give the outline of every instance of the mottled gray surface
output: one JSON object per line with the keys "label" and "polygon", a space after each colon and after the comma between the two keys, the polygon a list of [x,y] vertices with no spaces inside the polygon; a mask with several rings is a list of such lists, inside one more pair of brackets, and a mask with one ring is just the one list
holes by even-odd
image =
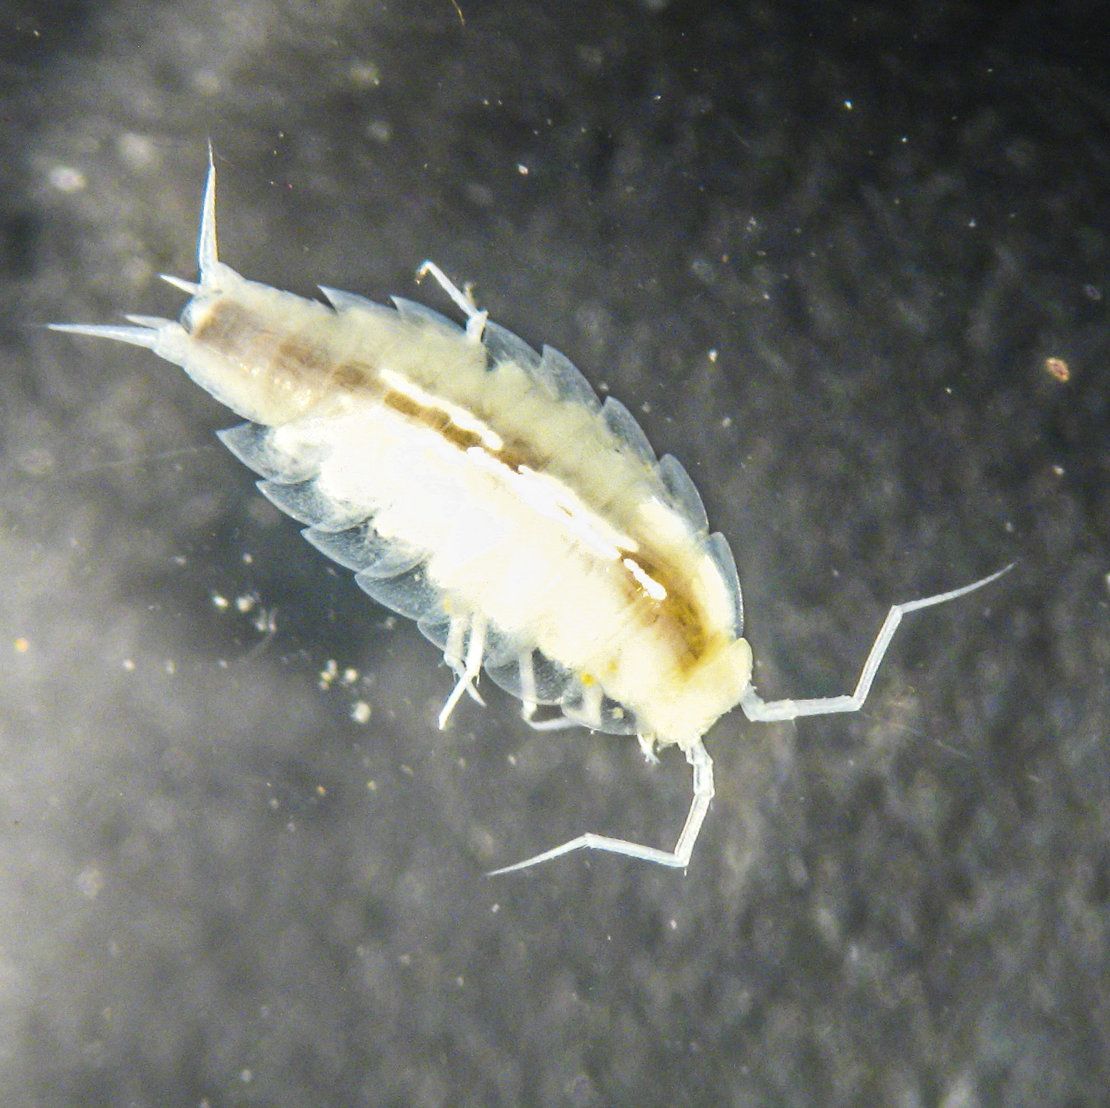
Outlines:
{"label": "mottled gray surface", "polygon": [[[434,1],[7,3],[0,4],[0,562],[0,1080],[4,1105],[876,1104],[1095,1104],[1107,1079],[1108,590],[1107,337],[1108,88],[1091,6],[1026,3],[1001,22],[964,3],[807,4],[511,3]],[[678,756],[651,770],[628,740],[528,733],[507,697],[461,706],[445,734],[433,722],[451,679],[411,626],[393,626],[254,492],[249,474],[211,437],[230,418],[181,374],[143,352],[44,332],[36,323],[174,312],[181,299],[155,273],[188,274],[208,135],[219,156],[224,256],[246,274],[309,295],[315,283],[412,296],[412,269],[427,255],[475,287],[494,318],[532,340],[552,342],[640,413],[655,443],[686,461],[740,564],[761,688],[768,696],[830,694],[847,688],[888,603],[964,583],[1017,558],[1020,568],[986,592],[908,621],[862,715],[758,727],[731,715],[711,733],[719,796],[686,876],[611,857],[577,857],[497,881],[482,873],[589,829],[670,844],[687,805],[688,773]],[[252,595],[278,615],[268,642],[235,601]],[[329,658],[359,671],[355,687],[317,688]],[[1071,365],[1068,384],[1044,371],[1050,355]],[[349,719],[357,699],[373,706],[368,725]]]}

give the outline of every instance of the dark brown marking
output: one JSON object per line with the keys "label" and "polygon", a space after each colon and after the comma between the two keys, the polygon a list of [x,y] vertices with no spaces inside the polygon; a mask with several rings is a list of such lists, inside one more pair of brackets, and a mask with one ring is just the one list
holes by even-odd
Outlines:
{"label": "dark brown marking", "polygon": [[350,362],[343,364],[336,368],[332,378],[333,382],[337,388],[352,391],[369,388],[374,380],[375,375],[373,367],[365,363]]}
{"label": "dark brown marking", "polygon": [[634,553],[622,550],[621,555],[635,561],[644,573],[662,586],[667,594],[661,600],[651,597],[629,571],[628,581],[640,605],[648,605],[658,618],[672,622],[678,630],[686,650],[684,670],[694,669],[713,643],[701,612],[684,579],[679,578],[664,561],[653,559],[650,553],[641,549]]}
{"label": "dark brown marking", "polygon": [[[194,331],[192,336],[230,356],[268,363],[273,376],[319,384],[328,377],[330,365],[326,348],[315,346],[295,335],[282,338],[274,350],[275,333],[259,326],[257,317],[231,300],[220,300],[210,307]],[[660,584],[667,594],[661,600],[652,597],[625,566],[620,569],[630,603],[646,627],[661,620],[671,625],[684,648],[684,670],[691,671],[708,652],[717,646],[719,636],[710,632],[700,607],[686,582],[670,568],[665,560],[654,556],[642,547],[637,552],[621,551],[621,556],[633,559],[643,572]],[[491,451],[476,432],[457,426],[442,409],[422,404],[398,390],[385,390],[381,397],[384,404],[403,416],[430,429],[463,451],[479,446],[515,473],[525,468],[542,472],[550,460],[536,456],[525,441],[506,442],[500,451]],[[330,384],[338,389],[377,391],[380,387],[376,369],[367,363],[346,362],[330,371]],[[271,357],[265,353],[266,347],[274,351]]]}

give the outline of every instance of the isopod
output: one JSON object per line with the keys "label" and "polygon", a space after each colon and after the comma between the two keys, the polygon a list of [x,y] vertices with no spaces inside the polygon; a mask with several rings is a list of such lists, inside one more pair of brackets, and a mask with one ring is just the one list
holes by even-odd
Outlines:
{"label": "isopod", "polygon": [[[714,793],[713,766],[702,736],[736,704],[754,722],[860,710],[903,615],[953,600],[988,584],[1011,567],[951,591],[891,607],[850,695],[765,702],[752,685],[752,650],[743,635],[743,604],[733,556],[723,535],[710,532],[702,500],[683,466],[669,454],[658,458],[631,412],[612,396],[602,403],[574,364],[550,346],[538,351],[494,322],[430,260],[422,265],[465,316],[464,327],[415,302],[395,297],[391,307],[321,285],[328,305],[245,279],[218,258],[215,215],[216,172],[210,152],[198,244],[199,282],[164,277],[190,297],[178,321],[130,314],[128,326],[60,324],[53,329],[136,344],[183,368],[202,387],[247,422],[218,433],[226,446],[261,477],[258,488],[280,509],[305,525],[304,538],[353,573],[370,597],[409,619],[440,649],[456,680],[438,719],[442,728],[464,693],[477,700],[480,674],[521,700],[523,720],[540,731],[573,726],[636,737],[649,760],[660,747],[679,746],[693,770],[693,801],[673,851],[589,833],[493,873],[506,873],[586,847],[686,868]],[[555,706],[555,714],[539,718],[539,706]]]}

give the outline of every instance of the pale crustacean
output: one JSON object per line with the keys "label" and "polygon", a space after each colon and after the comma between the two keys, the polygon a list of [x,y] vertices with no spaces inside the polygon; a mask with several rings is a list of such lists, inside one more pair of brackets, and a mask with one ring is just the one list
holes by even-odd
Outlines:
{"label": "pale crustacean", "polygon": [[[672,456],[657,457],[631,412],[612,396],[602,403],[573,363],[549,346],[539,352],[493,322],[430,261],[420,271],[434,277],[466,317],[465,328],[421,305],[395,297],[392,308],[322,285],[329,306],[248,280],[217,258],[214,168],[210,156],[198,246],[199,282],[165,278],[191,296],[178,321],[130,314],[130,326],[58,324],[53,329],[136,344],[183,368],[202,387],[248,422],[219,433],[226,446],[262,477],[258,487],[275,505],[305,525],[304,538],[352,572],[373,599],[412,620],[441,650],[457,681],[438,719],[442,728],[464,692],[477,700],[480,672],[523,702],[523,718],[537,730],[571,727],[636,736],[646,756],[677,744],[693,770],[693,801],[676,846],[670,851],[590,833],[499,871],[508,872],[585,847],[685,868],[714,793],[712,764],[702,738],[717,719],[738,704],[750,720],[766,721],[859,710],[902,615],[963,596],[1000,576],[890,608],[852,695],[767,702],[755,692],[737,572],[726,539],[710,531],[701,498],[685,470]],[[550,718],[537,718],[538,707],[556,707]]]}

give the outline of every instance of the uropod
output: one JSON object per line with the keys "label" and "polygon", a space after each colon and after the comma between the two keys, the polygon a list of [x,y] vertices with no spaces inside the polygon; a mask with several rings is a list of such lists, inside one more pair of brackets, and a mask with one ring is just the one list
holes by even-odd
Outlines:
{"label": "uropod", "polygon": [[216,174],[210,151],[198,244],[199,282],[164,278],[190,296],[179,321],[129,314],[130,325],[55,324],[55,330],[141,345],[176,365],[246,422],[218,434],[226,446],[261,477],[258,488],[277,507],[305,525],[302,535],[326,555],[354,572],[356,581],[373,599],[417,623],[421,632],[439,647],[456,680],[438,719],[442,728],[464,694],[477,701],[480,674],[521,700],[523,720],[541,732],[573,726],[636,737],[645,755],[677,745],[693,769],[693,801],[673,851],[589,833],[493,873],[508,873],[585,847],[676,867],[686,867],[714,793],[713,767],[702,738],[718,718],[738,705],[755,722],[860,710],[903,615],[956,599],[995,580],[1011,567],[949,592],[893,605],[881,627],[852,694],[830,697],[766,701],[755,691],[736,568],[727,541],[710,530],[700,496],[680,462],[655,453],[630,411],[611,396],[602,403],[573,363],[550,346],[538,351],[495,323],[431,261],[422,264],[466,317],[464,327],[409,299],[394,298],[392,307],[321,285],[327,305],[245,279],[218,258],[215,216]]}

